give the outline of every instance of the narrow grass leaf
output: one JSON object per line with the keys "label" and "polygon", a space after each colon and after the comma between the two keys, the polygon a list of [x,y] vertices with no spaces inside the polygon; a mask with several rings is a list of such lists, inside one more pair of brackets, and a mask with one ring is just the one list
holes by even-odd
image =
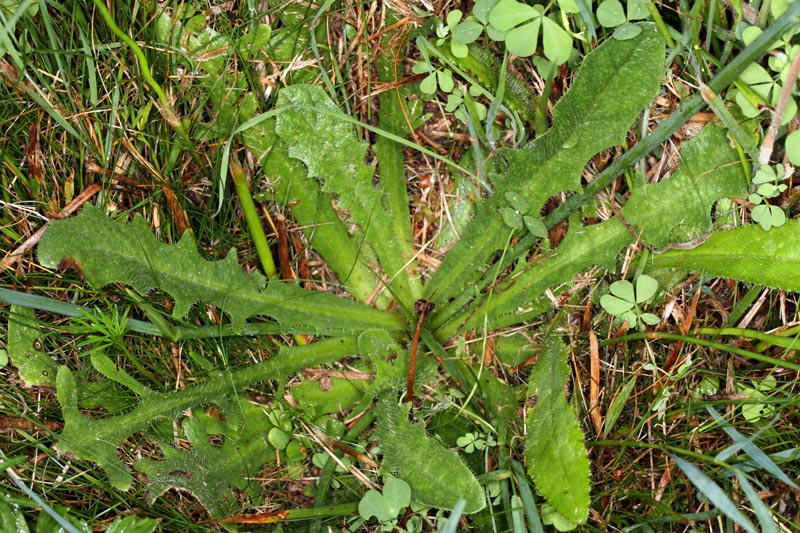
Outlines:
{"label": "narrow grass leaf", "polygon": [[523,504],[521,498],[517,495],[513,495],[511,498],[511,508],[512,524],[514,533],[526,533],[523,517]]}
{"label": "narrow grass leaf", "polygon": [[440,530],[440,533],[457,533],[460,520],[465,508],[466,501],[460,498],[458,501],[444,525]]}
{"label": "narrow grass leaf", "polygon": [[614,397],[611,402],[607,411],[603,426],[603,439],[607,438],[622,413],[635,386],[638,377],[635,374],[631,379],[630,378]]}
{"label": "narrow grass leaf", "polygon": [[[757,467],[769,473],[784,483],[795,489],[800,489],[796,483],[788,477],[772,459],[771,457],[764,452],[752,442],[756,435],[750,438],[746,437],[730,425],[725,418],[717,412],[714,408],[709,406],[707,409],[714,419],[727,434],[737,443],[743,443],[742,449],[752,460]],[[725,460],[722,456],[718,456],[719,460]]]}
{"label": "narrow grass leaf", "polygon": [[734,501],[709,477],[701,470],[693,464],[677,456],[671,455],[672,458],[692,483],[700,492],[724,514],[749,533],[757,533],[757,530],[750,520],[745,516]]}
{"label": "narrow grass leaf", "polygon": [[734,473],[750,503],[758,519],[762,533],[779,533],[779,530],[773,519],[768,507],[764,503],[745,475],[737,469]]}
{"label": "narrow grass leaf", "polygon": [[530,533],[544,533],[543,527],[530,485],[521,464],[515,460],[511,459],[510,463],[516,479],[517,485],[526,516],[528,527]]}

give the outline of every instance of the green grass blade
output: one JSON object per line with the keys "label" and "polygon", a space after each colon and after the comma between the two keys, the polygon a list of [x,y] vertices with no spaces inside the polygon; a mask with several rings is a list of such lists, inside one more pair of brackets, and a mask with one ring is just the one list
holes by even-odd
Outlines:
{"label": "green grass blade", "polygon": [[757,530],[750,520],[744,515],[733,500],[709,477],[701,470],[693,464],[675,455],[670,456],[681,469],[692,484],[714,505],[724,514],[749,533],[757,533]]}
{"label": "green grass blade", "polygon": [[734,472],[739,483],[755,513],[760,525],[762,533],[779,533],[779,530],[768,508],[761,499],[745,475],[737,469]]}
{"label": "green grass blade", "polygon": [[[788,477],[769,456],[753,443],[753,440],[758,434],[748,438],[731,426],[724,417],[717,412],[713,407],[708,406],[707,410],[724,431],[731,437],[752,460],[758,468],[762,469],[789,486],[795,489],[800,489],[797,484]],[[725,457],[718,457],[718,460],[724,461]],[[760,433],[766,428],[762,428]]]}

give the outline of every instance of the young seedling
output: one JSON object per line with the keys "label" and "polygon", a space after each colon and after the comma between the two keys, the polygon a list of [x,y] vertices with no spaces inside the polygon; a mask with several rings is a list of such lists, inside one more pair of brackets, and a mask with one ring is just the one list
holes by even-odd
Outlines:
{"label": "young seedling", "polygon": [[597,19],[601,26],[608,28],[615,28],[613,35],[615,39],[622,40],[630,39],[638,35],[641,31],[641,26],[632,23],[632,21],[648,19],[650,14],[647,0],[627,0],[627,14],[619,0],[604,0],[597,8],[596,13]]}
{"label": "young seedling", "polygon": [[643,312],[639,305],[651,299],[657,292],[658,284],[656,280],[646,275],[641,275],[637,278],[635,291],[633,284],[626,280],[620,280],[611,284],[610,293],[602,296],[600,302],[602,307],[610,314],[618,317],[639,329],[644,329],[644,325],[656,325],[661,321],[655,314]]}
{"label": "young seedling", "polygon": [[360,516],[365,520],[375,517],[381,524],[381,531],[392,531],[401,511],[409,506],[411,502],[411,490],[409,484],[402,480],[393,476],[387,476],[382,493],[375,490],[369,490],[360,500],[358,508]]}
{"label": "young seedling", "polygon": [[757,186],[756,192],[749,195],[748,199],[754,206],[751,212],[752,220],[756,222],[766,231],[774,227],[779,227],[784,225],[786,221],[786,215],[780,207],[769,204],[767,200],[778,196],[787,189],[787,185],[778,182],[785,176],[783,165],[778,164],[774,166],[763,166],[757,170],[753,178],[753,184]]}

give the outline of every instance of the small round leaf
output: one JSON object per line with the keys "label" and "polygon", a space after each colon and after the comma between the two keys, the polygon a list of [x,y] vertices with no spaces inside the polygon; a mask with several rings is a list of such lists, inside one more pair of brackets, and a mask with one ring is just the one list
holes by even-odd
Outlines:
{"label": "small round leaf", "polygon": [[451,51],[454,56],[460,58],[465,58],[468,56],[469,52],[467,45],[462,42],[457,41],[451,39],[450,44]]}
{"label": "small round leaf", "polygon": [[420,83],[420,89],[423,93],[428,94],[435,94],[437,89],[436,77],[436,73],[431,73],[424,79]]}
{"label": "small round leaf", "polygon": [[642,30],[640,26],[636,24],[628,23],[624,23],[615,29],[613,35],[616,40],[623,41],[631,39],[639,35]]}
{"label": "small round leaf", "polygon": [[646,19],[650,16],[650,11],[649,7],[650,3],[649,0],[628,0],[627,9],[627,18],[629,21]]}
{"label": "small round leaf", "polygon": [[437,72],[439,86],[442,90],[447,93],[451,92],[454,88],[455,84],[450,71],[448,70],[443,70]]}
{"label": "small round leaf", "polygon": [[616,316],[621,316],[630,310],[634,306],[633,302],[621,299],[615,296],[609,295],[608,294],[601,297],[600,302],[604,310],[610,314]]}
{"label": "small round leaf", "polygon": [[548,235],[548,231],[546,226],[542,220],[538,218],[528,215],[523,216],[523,221],[525,225],[529,232],[533,235],[540,238],[546,238]]}
{"label": "small round leaf", "polygon": [[536,18],[531,22],[508,32],[505,37],[506,47],[509,52],[521,57],[528,57],[534,54],[537,46],[539,29],[541,22],[541,18]]}
{"label": "small round leaf", "polygon": [[500,31],[507,31],[534,18],[539,17],[539,11],[533,7],[526,4],[521,3],[516,0],[501,0],[492,10],[489,16],[489,24]]}
{"label": "small round leaf", "polygon": [[516,210],[520,213],[525,214],[529,209],[529,205],[527,201],[520,195],[514,191],[507,191],[504,195],[505,200]]}
{"label": "small round leaf", "polygon": [[646,301],[653,297],[656,293],[658,288],[658,282],[652,277],[645,275],[640,275],[636,281],[636,303],[641,303]]}
{"label": "small round leaf", "polygon": [[627,21],[622,4],[617,0],[605,0],[597,7],[596,14],[598,21],[601,26],[609,28],[619,26]]}
{"label": "small round leaf", "polygon": [[546,17],[542,17],[543,44],[543,48],[545,56],[556,65],[562,64],[568,60],[572,52],[572,37],[557,23]]}
{"label": "small round leaf", "polygon": [[640,317],[641,320],[648,325],[654,326],[660,323],[661,319],[657,316],[651,313],[643,313]]}
{"label": "small round leaf", "polygon": [[459,9],[454,9],[447,14],[446,19],[446,25],[453,30],[459,22],[463,16],[463,12]]}
{"label": "small round leaf", "polygon": [[522,217],[514,208],[506,207],[501,210],[501,215],[505,224],[511,228],[517,230],[523,230],[524,224]]}
{"label": "small round leaf", "polygon": [[624,280],[618,280],[610,285],[609,289],[612,294],[618,297],[631,303],[635,302],[634,290],[633,286],[630,281]]}
{"label": "small round leaf", "polygon": [[489,24],[489,17],[491,12],[497,4],[499,0],[477,0],[474,4],[472,11],[472,15],[483,24]]}
{"label": "small round leaf", "polygon": [[796,130],[788,135],[785,140],[785,148],[789,161],[796,166],[800,166],[800,130]]}
{"label": "small round leaf", "polygon": [[452,39],[455,41],[466,44],[474,42],[479,37],[483,31],[483,25],[478,22],[474,17],[471,17],[453,28],[452,33]]}

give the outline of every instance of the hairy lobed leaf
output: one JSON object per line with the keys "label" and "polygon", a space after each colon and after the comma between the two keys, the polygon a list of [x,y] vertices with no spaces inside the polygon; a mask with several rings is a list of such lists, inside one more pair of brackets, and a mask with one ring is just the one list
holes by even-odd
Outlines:
{"label": "hairy lobed leaf", "polygon": [[[166,442],[159,443],[164,455],[163,459],[140,459],[134,463],[134,468],[147,475],[149,496],[151,503],[167,490],[173,488],[192,493],[208,511],[210,516],[218,518],[241,510],[230,487],[245,489],[252,483],[255,489],[260,489],[258,483],[252,482],[264,464],[275,459],[275,451],[268,442],[265,434],[273,427],[265,413],[259,408],[245,401],[237,406],[241,416],[232,420],[227,418],[217,424],[200,410],[202,416],[194,415],[185,417],[181,426],[190,446],[178,447]],[[212,444],[209,440],[211,436],[224,438],[222,445]]]}
{"label": "hairy lobed leaf", "polygon": [[750,225],[714,233],[702,244],[693,249],[685,250],[674,249],[661,254],[651,255],[648,265],[658,268],[667,267],[696,270],[711,276],[731,278],[763,285],[788,291],[800,292],[800,278],[796,275],[800,264],[800,220],[790,220],[785,225],[765,231],[758,225]]}
{"label": "hairy lobed leaf", "polygon": [[118,449],[127,438],[148,428],[152,422],[164,418],[176,418],[187,409],[212,404],[219,406],[227,418],[236,419],[239,411],[236,390],[267,380],[284,381],[290,375],[304,368],[331,363],[358,352],[356,338],[329,338],[304,346],[283,347],[277,356],[231,373],[217,372],[205,380],[191,385],[182,390],[167,392],[152,391],[141,384],[132,385],[133,378],[122,371],[118,371],[101,358],[96,368],[111,379],[130,387],[140,396],[135,408],[125,413],[101,418],[91,418],[83,415],[78,406],[78,384],[72,371],[64,366],[59,368],[57,376],[57,397],[62,409],[64,427],[55,448],[60,452],[73,454],[82,459],[93,461],[106,473],[112,486],[118,490],[129,490],[134,479],[118,455]]}
{"label": "hairy lobed leaf", "polygon": [[584,58],[574,83],[553,108],[553,126],[543,135],[535,140],[525,150],[503,150],[502,154],[510,160],[508,172],[497,179],[497,194],[513,190],[527,201],[533,213],[539,213],[548,198],[562,191],[581,189],[581,171],[591,157],[605,149],[624,143],[630,126],[640,112],[658,94],[666,44],[653,23],[641,23],[642,32],[636,38],[623,41],[609,39]]}
{"label": "hairy lobed leaf", "polygon": [[623,142],[633,120],[658,92],[664,55],[664,43],[653,24],[642,24],[643,30],[636,38],[625,41],[609,39],[586,57],[574,83],[555,107],[552,128],[521,150],[502,150],[501,154],[509,160],[508,171],[496,178],[497,192],[463,234],[460,242],[451,250],[427,286],[426,294],[441,302],[463,291],[469,277],[482,268],[490,256],[505,245],[507,232],[499,213],[505,192],[515,192],[529,204],[531,213],[538,214],[548,198],[562,191],[580,190],[581,171],[588,160],[600,151]]}
{"label": "hairy lobed leaf", "polygon": [[730,145],[725,128],[709,124],[696,137],[681,146],[681,163],[670,178],[636,188],[621,212],[623,218],[632,226],[643,241],[657,248],[662,248],[673,242],[688,241],[713,229],[711,213],[714,203],[721,198],[746,196],[747,186],[742,164],[737,153]]}
{"label": "hairy lobed leaf", "polygon": [[385,399],[377,403],[376,412],[378,422],[376,434],[380,441],[384,456],[382,466],[383,471],[394,474],[411,486],[413,499],[425,505],[447,510],[453,510],[460,499],[465,500],[464,514],[474,513],[483,509],[486,505],[483,491],[476,478],[455,452],[447,450],[437,441],[427,437],[423,424],[414,424],[408,421],[408,407],[402,408],[390,399]]}
{"label": "hairy lobed leaf", "polygon": [[[238,127],[251,120],[250,126],[241,133],[243,144],[266,171],[267,178],[276,183],[274,194],[276,200],[291,207],[292,213],[303,230],[310,246],[325,258],[327,265],[337,273],[340,281],[358,301],[366,301],[374,291],[377,281],[364,260],[364,251],[359,240],[353,238],[333,207],[329,195],[321,190],[320,183],[309,176],[300,161],[289,156],[288,146],[275,132],[276,121],[272,119],[257,120],[259,111],[259,100],[247,85],[246,76],[226,68],[227,58],[213,51],[223,49],[234,49],[235,44],[209,27],[186,26],[162,13],[158,18],[156,26],[161,39],[183,54],[183,63],[192,69],[207,74],[196,79],[208,92],[209,101],[215,108],[216,121],[208,127],[210,134],[221,140],[229,140]],[[269,48],[272,59],[290,61],[295,53],[276,45]],[[387,307],[388,299],[380,297],[375,302],[377,307]],[[280,37],[273,37],[273,41],[281,43]],[[306,27],[298,23],[298,32]]]}
{"label": "hairy lobed leaf", "polygon": [[376,329],[401,330],[406,320],[401,316],[378,310],[323,292],[307,291],[297,286],[274,280],[265,285],[263,275],[245,274],[239,266],[233,249],[222,261],[208,261],[200,256],[191,234],[187,231],[177,244],[169,245],[158,240],[142,217],[137,215],[130,224],[122,224],[106,217],[95,207],[87,205],[78,217],[55,221],[49,226],[38,248],[39,260],[44,266],[55,268],[66,260],[80,268],[89,283],[97,289],[111,283],[127,283],[143,294],[157,288],[169,294],[175,301],[173,316],[177,318],[184,316],[195,302],[203,302],[215,305],[230,316],[233,329],[240,331],[248,317],[264,314],[275,319],[289,332],[303,332],[317,334],[331,334]]}
{"label": "hairy lobed leaf", "polygon": [[[364,163],[368,146],[355,138],[353,126],[321,87],[313,85],[294,85],[280,90],[277,105],[288,108],[277,116],[276,132],[287,145],[289,155],[304,162],[310,176],[322,180],[322,190],[336,195],[338,205],[349,212],[349,219],[363,230],[365,243],[373,249],[380,260],[381,266],[391,280],[390,284],[406,305],[410,307],[415,299],[406,273],[407,263],[413,255],[410,225],[400,239],[393,229],[394,220],[389,209],[393,204],[387,196],[385,180],[392,179],[389,173],[382,174],[379,189],[373,182],[375,168]],[[405,173],[393,177],[399,179],[405,191]],[[407,221],[409,217],[407,204],[401,216]]]}
{"label": "hairy lobed leaf", "polygon": [[[673,176],[660,183],[643,185],[636,189],[622,210],[622,219],[615,217],[596,225],[582,226],[576,217],[570,221],[570,230],[554,255],[527,265],[526,270],[500,286],[490,299],[481,304],[481,313],[473,313],[462,327],[467,328],[479,326],[486,312],[493,327],[500,327],[513,321],[517,308],[549,288],[569,281],[576,275],[596,264],[614,272],[617,255],[623,247],[634,242],[642,232],[647,242],[652,244],[690,239],[691,235],[706,231],[712,227],[711,213],[714,203],[721,198],[742,195],[746,189],[744,174],[735,150],[730,147],[724,129],[711,125],[705,128],[692,140],[683,144],[682,162]],[[455,320],[443,333],[450,335],[454,333]],[[686,268],[694,268],[687,263]]]}
{"label": "hairy lobed leaf", "polygon": [[564,396],[564,388],[570,378],[570,370],[567,361],[569,349],[555,334],[549,334],[545,340],[530,377],[528,395],[536,404],[528,410],[527,435],[525,447],[527,469],[537,488],[557,512],[575,523],[584,523],[588,515],[590,499],[590,468],[582,433],[575,412]]}
{"label": "hairy lobed leaf", "polygon": [[13,364],[17,367],[20,377],[27,387],[50,385],[55,385],[57,363],[43,350],[42,335],[37,323],[35,314],[32,308],[12,305],[9,312],[7,350]]}

